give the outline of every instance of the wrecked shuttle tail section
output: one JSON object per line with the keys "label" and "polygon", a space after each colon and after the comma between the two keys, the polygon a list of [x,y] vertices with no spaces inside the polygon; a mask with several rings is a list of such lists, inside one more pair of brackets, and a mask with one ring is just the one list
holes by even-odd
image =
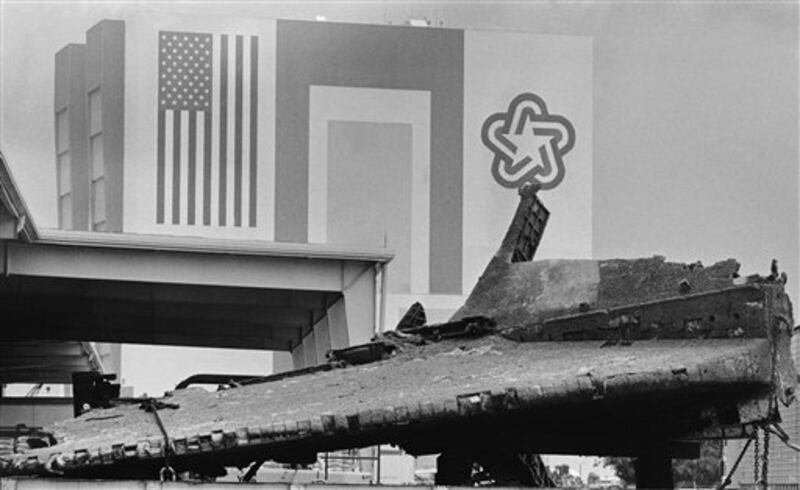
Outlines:
{"label": "wrecked shuttle tail section", "polygon": [[768,360],[772,394],[787,405],[795,399],[797,372],[790,353],[790,340],[794,323],[791,303],[784,290],[787,275],[779,272],[774,261],[769,276],[739,277],[740,264],[731,258],[705,267],[699,262],[690,264],[666,262],[664,257],[606,260],[556,260],[532,261],[549,217],[549,212],[538,199],[536,187],[528,186],[520,189],[520,203],[501,246],[480,278],[465,303],[453,317],[452,322],[475,317],[487,318],[498,325],[497,334],[522,342],[604,341],[602,346],[631,345],[633,341],[681,340],[765,339],[771,345]]}
{"label": "wrecked shuttle tail section", "polygon": [[160,402],[95,410],[51,428],[57,444],[1,458],[0,474],[42,474],[91,477],[155,477],[166,468],[209,475],[267,460],[297,463],[313,461],[317,452],[385,443],[397,444],[413,455],[440,453],[438,482],[445,484],[468,484],[473,461],[493,473],[495,483],[552,485],[536,454],[547,453],[637,456],[642,462],[643,485],[668,482],[658,464],[672,457],[697,457],[699,439],[749,437],[754,428],[777,421],[777,404],[794,401],[797,374],[788,349],[793,322],[791,305],[783,289],[785,278],[773,270],[769,277],[738,277],[739,265],[733,259],[708,266],[670,263],[659,257],[634,260],[578,260],[532,261],[549,215],[532,188],[526,188],[504,241],[462,308],[445,324],[429,324],[421,305],[414,305],[395,331],[379,335],[372,343],[331,352],[327,365],[297,373],[263,378],[261,382],[214,393],[190,389],[178,390]]}
{"label": "wrecked shuttle tail section", "polygon": [[[535,187],[522,188],[520,203],[500,248],[492,259],[470,294],[464,306],[455,314],[453,319],[479,315],[490,317],[499,323],[518,326],[533,325],[546,319],[677,298],[730,288],[742,283],[738,275],[739,265],[733,258],[704,268],[700,263],[690,264],[669,263],[662,257],[610,260],[556,260],[532,261],[550,214],[537,197]],[[751,278],[751,282],[758,282],[759,278]]]}

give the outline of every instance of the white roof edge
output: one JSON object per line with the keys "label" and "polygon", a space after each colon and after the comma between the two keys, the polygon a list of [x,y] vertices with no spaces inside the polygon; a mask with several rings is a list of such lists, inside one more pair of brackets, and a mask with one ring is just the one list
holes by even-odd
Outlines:
{"label": "white roof edge", "polygon": [[240,255],[361,261],[387,263],[394,258],[394,251],[386,248],[370,248],[322,244],[293,243],[253,240],[210,238],[203,237],[128,233],[95,232],[53,229],[40,229],[35,243],[48,245],[77,246],[139,250],[166,251],[217,254],[233,254]]}
{"label": "white roof edge", "polygon": [[21,227],[18,231],[26,242],[40,244],[143,250],[217,254],[236,254],[240,255],[360,261],[383,263],[388,263],[396,256],[392,249],[374,247],[360,247],[337,245],[277,242],[262,240],[223,239],[192,236],[158,235],[152,234],[91,232],[85,231],[50,229],[41,229],[35,226],[26,205],[12,176],[5,156],[0,150],[0,204],[7,208],[14,217],[20,220]]}
{"label": "white roof edge", "polygon": [[38,229],[34,223],[27,206],[14,179],[4,154],[0,150],[0,205],[4,206],[14,218],[18,220],[18,228],[17,233],[21,235],[24,240],[29,242],[35,240],[38,235]]}

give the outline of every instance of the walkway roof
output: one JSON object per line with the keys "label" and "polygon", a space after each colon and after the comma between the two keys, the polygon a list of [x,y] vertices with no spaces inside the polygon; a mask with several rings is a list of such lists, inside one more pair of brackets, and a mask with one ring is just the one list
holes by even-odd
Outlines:
{"label": "walkway roof", "polygon": [[[42,343],[37,352],[30,352],[30,341],[93,341],[280,350],[292,350],[352,285],[394,258],[391,250],[316,244],[279,243],[255,240],[210,239],[196,237],[40,229],[36,226],[12,176],[5,157],[0,152],[0,313],[4,318],[0,332],[0,355],[10,362],[14,354],[8,342],[28,342],[26,357],[49,358],[52,343]],[[31,370],[29,382],[40,382],[44,379]],[[9,374],[0,365],[0,381],[7,382]],[[61,376],[44,376],[45,380],[61,379],[67,374],[66,364]]]}

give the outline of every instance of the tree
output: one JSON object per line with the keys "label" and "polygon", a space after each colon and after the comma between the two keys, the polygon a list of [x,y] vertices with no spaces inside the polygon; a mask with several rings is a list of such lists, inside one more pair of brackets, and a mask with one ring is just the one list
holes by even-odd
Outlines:
{"label": "tree", "polygon": [[606,457],[603,461],[605,467],[612,467],[614,470],[617,477],[626,485],[631,485],[635,483],[635,473],[632,458],[622,457]]}
{"label": "tree", "polygon": [[565,464],[561,464],[563,465],[557,465],[554,467],[555,471],[555,476],[560,478],[565,476],[569,474],[569,465]]}
{"label": "tree", "polygon": [[722,458],[723,448],[722,441],[706,441],[701,444],[700,453],[700,458],[688,460],[673,460],[673,473],[676,486],[688,487],[699,486],[712,486],[720,482],[722,478]]}
{"label": "tree", "polygon": [[[720,482],[722,475],[722,441],[703,441],[700,447],[700,457],[696,459],[673,459],[673,472],[674,482],[677,487],[712,486]],[[635,473],[633,463],[633,458],[617,457],[605,457],[604,466],[614,468],[615,474],[626,484],[635,484]]]}
{"label": "tree", "polygon": [[598,483],[600,479],[600,478],[596,473],[592,472],[590,472],[587,476],[587,483],[590,487],[591,486]]}

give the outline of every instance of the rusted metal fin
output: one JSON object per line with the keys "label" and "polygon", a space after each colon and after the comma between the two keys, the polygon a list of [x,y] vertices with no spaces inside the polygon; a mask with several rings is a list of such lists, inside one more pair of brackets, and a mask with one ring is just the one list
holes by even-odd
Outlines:
{"label": "rusted metal fin", "polygon": [[416,302],[407,310],[395,329],[401,332],[405,332],[411,329],[423,326],[427,323],[427,319],[425,310],[422,304]]}
{"label": "rusted metal fin", "polygon": [[511,262],[528,262],[532,260],[542,238],[550,213],[537,196],[538,187],[529,185],[519,189],[520,199],[516,212],[503,241],[500,252]]}
{"label": "rusted metal fin", "polygon": [[526,185],[519,190],[520,200],[515,213],[499,249],[492,258],[470,294],[466,303],[451,317],[451,321],[456,321],[474,315],[495,316],[487,313],[493,308],[485,308],[484,299],[495,305],[499,304],[493,300],[495,296],[504,294],[498,287],[505,280],[510,268],[527,265],[534,257],[544,232],[550,213],[537,196],[538,186]]}

